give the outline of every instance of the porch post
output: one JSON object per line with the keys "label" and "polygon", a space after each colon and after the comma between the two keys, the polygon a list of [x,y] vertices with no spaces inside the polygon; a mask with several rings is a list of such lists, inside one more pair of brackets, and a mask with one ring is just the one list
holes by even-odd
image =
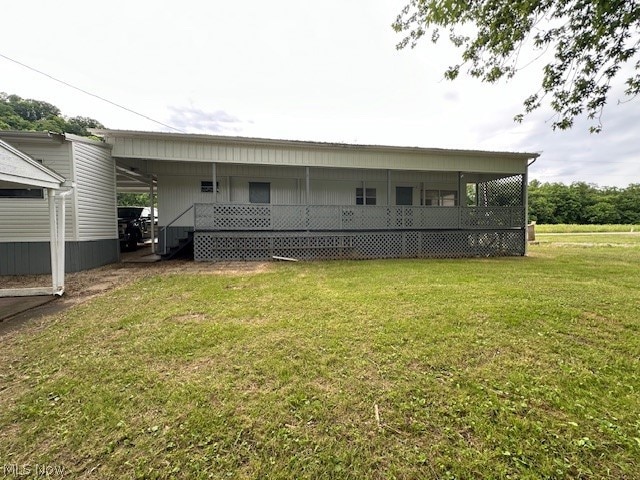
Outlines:
{"label": "porch post", "polygon": [[458,229],[461,229],[461,224],[462,224],[461,220],[463,204],[466,208],[467,199],[466,198],[466,185],[464,179],[464,175],[462,172],[458,172],[458,179],[459,177],[458,185]]}
{"label": "porch post", "polygon": [[310,203],[310,167],[306,165],[305,170],[305,202],[308,207]]}
{"label": "porch post", "polygon": [[151,177],[150,186],[150,200],[149,204],[150,210],[150,226],[151,246],[151,250],[152,254],[156,254],[155,233],[156,235],[155,228],[155,221],[154,198],[154,188],[153,177]]}
{"label": "porch post", "polygon": [[387,206],[391,206],[392,205],[391,200],[391,194],[392,196],[391,189],[391,170],[387,168]]}
{"label": "porch post", "polygon": [[217,203],[217,173],[216,162],[212,162],[212,183],[213,199],[213,203]]}
{"label": "porch post", "polygon": [[58,228],[57,215],[55,201],[55,190],[50,188],[47,191],[50,222],[50,254],[52,278],[52,294],[56,294],[58,283]]}
{"label": "porch post", "polygon": [[528,191],[528,168],[527,166],[523,175],[523,189],[522,196],[524,208],[524,234],[525,232],[524,241],[525,242],[524,249],[524,255],[526,256],[528,253]]}
{"label": "porch post", "polygon": [[310,194],[310,167],[306,165],[305,170],[305,206],[306,204],[305,213],[305,225],[308,232],[309,230],[310,220],[309,216]]}

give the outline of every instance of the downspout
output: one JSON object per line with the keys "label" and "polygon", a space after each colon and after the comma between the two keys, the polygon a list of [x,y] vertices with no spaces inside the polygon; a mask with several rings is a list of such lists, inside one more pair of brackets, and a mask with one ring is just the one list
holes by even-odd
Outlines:
{"label": "downspout", "polygon": [[57,266],[58,270],[57,277],[57,285],[54,285],[54,295],[61,296],[64,294],[65,261],[65,223],[66,197],[73,194],[74,188],[73,186],[58,195],[60,201],[60,211],[59,209],[60,219],[58,222],[58,255]]}

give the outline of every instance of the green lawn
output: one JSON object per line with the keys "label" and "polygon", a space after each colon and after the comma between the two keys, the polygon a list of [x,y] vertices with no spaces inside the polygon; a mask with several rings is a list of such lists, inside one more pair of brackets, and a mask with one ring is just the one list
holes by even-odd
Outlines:
{"label": "green lawn", "polygon": [[567,224],[539,224],[535,226],[536,233],[580,233],[603,232],[640,232],[640,225],[609,224],[605,225],[589,225]]}
{"label": "green lawn", "polygon": [[72,309],[39,326],[29,327],[4,338],[0,356],[0,462],[10,469],[22,465],[59,466],[69,478],[307,478],[311,479],[522,478],[640,478],[640,246],[558,246],[541,242],[524,258],[441,260],[402,260],[273,264],[266,272],[240,275],[172,275],[152,277]]}

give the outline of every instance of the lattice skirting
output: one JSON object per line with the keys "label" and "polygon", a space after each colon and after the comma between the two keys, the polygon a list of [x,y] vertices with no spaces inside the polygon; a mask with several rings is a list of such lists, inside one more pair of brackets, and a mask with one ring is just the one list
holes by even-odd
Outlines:
{"label": "lattice skirting", "polygon": [[398,258],[449,257],[521,256],[525,254],[525,229],[512,230],[393,231],[341,232],[209,232],[203,231],[195,232],[194,241],[194,260],[199,261],[258,260],[268,260],[275,256],[307,260]]}

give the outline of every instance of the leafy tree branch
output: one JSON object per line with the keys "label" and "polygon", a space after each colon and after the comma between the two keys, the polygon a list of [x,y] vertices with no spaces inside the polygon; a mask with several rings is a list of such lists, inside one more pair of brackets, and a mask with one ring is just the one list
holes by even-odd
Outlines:
{"label": "leafy tree branch", "polygon": [[640,93],[640,3],[635,0],[410,0],[393,23],[393,28],[404,36],[396,48],[415,47],[427,34],[433,43],[440,41],[443,30],[452,44],[462,50],[460,61],[446,69],[445,77],[453,81],[464,67],[471,76],[490,83],[513,77],[532,62],[523,63],[521,54],[525,48],[531,48],[541,56],[551,50],[554,58],[543,67],[541,87],[523,101],[524,112],[515,116],[517,122],[547,102],[554,113],[552,129],[571,129],[576,117],[584,115],[592,121],[590,132],[598,132],[602,130],[601,116],[610,94],[613,81],[628,63],[631,73],[626,77],[624,96],[632,99]]}

